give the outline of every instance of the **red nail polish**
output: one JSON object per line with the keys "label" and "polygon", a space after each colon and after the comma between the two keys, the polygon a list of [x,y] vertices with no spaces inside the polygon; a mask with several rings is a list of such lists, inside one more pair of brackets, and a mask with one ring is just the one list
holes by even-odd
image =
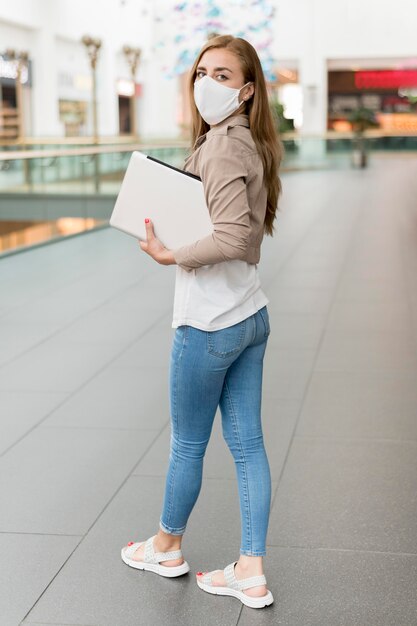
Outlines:
{"label": "red nail polish", "polygon": [[149,218],[145,218],[145,223],[149,223]]}

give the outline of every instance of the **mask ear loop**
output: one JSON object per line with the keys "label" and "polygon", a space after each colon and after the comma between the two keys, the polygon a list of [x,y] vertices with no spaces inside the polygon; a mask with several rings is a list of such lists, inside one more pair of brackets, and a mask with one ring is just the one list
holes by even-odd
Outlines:
{"label": "mask ear loop", "polygon": [[[240,88],[240,91],[246,87],[247,86],[253,83],[253,81],[248,81],[247,83],[242,86],[242,88]],[[240,105],[244,103],[245,102],[247,102],[248,98],[243,97],[242,102],[241,101]]]}

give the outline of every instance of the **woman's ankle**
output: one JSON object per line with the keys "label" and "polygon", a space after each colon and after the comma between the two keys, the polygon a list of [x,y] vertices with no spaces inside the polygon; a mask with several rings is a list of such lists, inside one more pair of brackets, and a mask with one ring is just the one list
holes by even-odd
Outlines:
{"label": "woman's ankle", "polygon": [[259,556],[240,555],[239,559],[236,566],[240,572],[245,573],[249,573],[252,575],[263,575],[263,557]]}
{"label": "woman's ankle", "polygon": [[160,529],[159,529],[155,539],[157,544],[161,549],[161,551],[172,551],[181,548],[182,539],[182,535],[174,535],[166,533]]}

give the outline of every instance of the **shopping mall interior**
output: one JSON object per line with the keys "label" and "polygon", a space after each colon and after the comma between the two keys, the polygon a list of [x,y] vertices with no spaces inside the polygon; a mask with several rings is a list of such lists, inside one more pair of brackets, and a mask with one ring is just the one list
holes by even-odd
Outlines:
{"label": "shopping mall interior", "polygon": [[[394,6],[369,0],[223,0],[106,0],[17,0],[0,3],[0,427],[0,626],[158,626],[214,624],[221,626],[417,626],[417,80],[416,5],[410,0],[399,0]],[[172,439],[169,397],[170,353],[176,331],[172,324],[176,267],[158,264],[140,248],[138,239],[109,224],[133,152],[138,151],[181,170],[192,149],[189,71],[201,46],[212,36],[229,33],[249,40],[258,52],[267,85],[270,106],[284,152],[279,173],[282,185],[273,237],[264,237],[258,269],[272,327],[263,363],[262,424],[273,489],[263,571],[275,602],[256,611],[235,598],[205,593],[196,585],[195,574],[221,568],[240,556],[241,514],[234,461],[223,436],[221,410],[216,415],[204,462],[202,490],[189,520],[181,549],[192,571],[175,579],[128,567],[120,558],[121,547],[157,534]]]}

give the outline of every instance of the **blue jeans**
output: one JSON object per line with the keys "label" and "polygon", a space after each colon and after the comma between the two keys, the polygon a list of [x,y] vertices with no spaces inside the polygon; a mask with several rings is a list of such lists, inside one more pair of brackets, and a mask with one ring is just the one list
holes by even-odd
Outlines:
{"label": "blue jeans", "polygon": [[215,331],[203,331],[187,325],[178,326],[173,341],[170,366],[170,396],[171,430],[170,452],[163,507],[159,525],[166,533],[180,535],[184,533],[189,516],[197,500],[202,485],[203,461],[218,405],[221,411],[223,436],[234,458],[238,485],[241,522],[241,541],[240,554],[252,556],[264,556],[266,552],[266,538],[270,511],[271,489],[270,469],[264,445],[261,421],[261,407],[263,360],[270,329],[267,307],[265,306],[248,318],[230,327]]}

